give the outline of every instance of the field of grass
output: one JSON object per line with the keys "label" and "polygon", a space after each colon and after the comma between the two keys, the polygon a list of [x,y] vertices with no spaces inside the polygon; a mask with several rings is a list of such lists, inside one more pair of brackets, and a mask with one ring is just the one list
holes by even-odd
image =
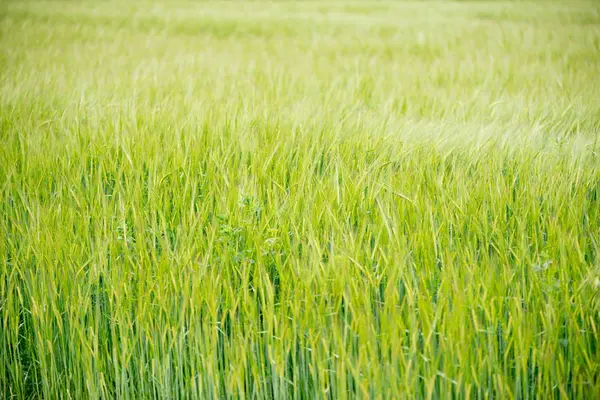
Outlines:
{"label": "field of grass", "polygon": [[592,1],[486,2],[221,2],[4,1],[0,2],[0,398],[125,398],[332,398],[598,398],[600,389],[600,3]]}

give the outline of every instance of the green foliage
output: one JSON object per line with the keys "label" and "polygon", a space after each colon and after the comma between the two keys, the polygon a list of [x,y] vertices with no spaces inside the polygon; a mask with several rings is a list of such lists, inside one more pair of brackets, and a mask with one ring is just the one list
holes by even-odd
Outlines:
{"label": "green foliage", "polygon": [[600,62],[600,9],[595,2],[532,2],[516,5],[505,2],[306,2],[298,3],[36,2],[5,2],[0,6],[0,398],[594,398],[600,396]]}

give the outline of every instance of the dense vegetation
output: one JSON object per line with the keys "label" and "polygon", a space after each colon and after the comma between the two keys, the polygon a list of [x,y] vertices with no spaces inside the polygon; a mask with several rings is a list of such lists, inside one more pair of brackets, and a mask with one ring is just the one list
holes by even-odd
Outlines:
{"label": "dense vegetation", "polygon": [[600,7],[597,2],[397,2],[210,3],[188,2],[3,2],[0,14],[0,398],[416,398],[595,398],[600,394]]}

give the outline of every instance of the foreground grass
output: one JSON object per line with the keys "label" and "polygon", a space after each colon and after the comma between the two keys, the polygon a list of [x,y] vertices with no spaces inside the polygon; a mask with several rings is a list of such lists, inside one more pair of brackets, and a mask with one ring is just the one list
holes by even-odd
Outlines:
{"label": "foreground grass", "polygon": [[398,398],[407,397],[592,398],[600,395],[600,143],[600,10],[595,2],[535,3],[272,3],[266,4],[9,2],[0,7],[0,398],[232,398]]}

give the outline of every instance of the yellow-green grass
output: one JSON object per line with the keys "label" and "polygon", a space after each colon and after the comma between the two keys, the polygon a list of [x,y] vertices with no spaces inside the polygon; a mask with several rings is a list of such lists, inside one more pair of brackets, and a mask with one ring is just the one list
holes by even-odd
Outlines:
{"label": "yellow-green grass", "polygon": [[592,398],[600,396],[600,7],[598,2],[277,2],[1,2],[0,7],[0,398],[307,398]]}

